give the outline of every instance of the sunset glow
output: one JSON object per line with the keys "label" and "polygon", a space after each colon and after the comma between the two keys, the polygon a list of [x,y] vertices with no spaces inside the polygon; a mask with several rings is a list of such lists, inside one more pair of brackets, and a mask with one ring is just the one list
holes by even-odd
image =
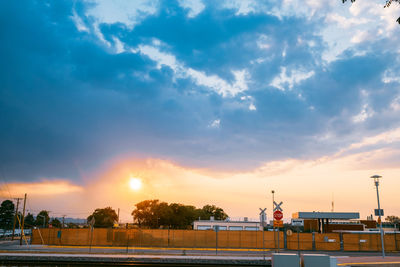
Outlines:
{"label": "sunset glow", "polygon": [[129,182],[129,185],[132,190],[137,191],[141,189],[142,185],[142,183],[140,179],[138,178],[131,178]]}
{"label": "sunset glow", "polygon": [[279,1],[234,0],[224,1],[182,0],[176,1],[78,0],[73,1],[27,1],[22,5],[17,1],[1,1],[3,39],[0,43],[0,55],[5,63],[0,74],[0,118],[0,198],[14,201],[27,195],[27,209],[36,216],[41,210],[51,211],[50,218],[63,216],[86,219],[95,209],[109,207],[119,211],[120,221],[132,223],[132,211],[138,203],[148,200],[196,206],[217,205],[233,218],[259,218],[259,208],[265,209],[269,220],[272,214],[272,189],[276,201],[282,201],[283,217],[288,220],[297,211],[357,211],[363,220],[377,209],[376,189],[369,176],[377,174],[382,176],[379,187],[380,203],[386,214],[400,216],[399,194],[400,176],[400,28],[396,20],[400,11],[400,1],[385,9],[373,1],[333,1],[301,0]]}

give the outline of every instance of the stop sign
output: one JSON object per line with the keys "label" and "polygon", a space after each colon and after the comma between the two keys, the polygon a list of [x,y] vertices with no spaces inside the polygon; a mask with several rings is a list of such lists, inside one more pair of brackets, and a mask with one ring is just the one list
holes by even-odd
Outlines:
{"label": "stop sign", "polygon": [[274,211],[273,215],[275,220],[279,221],[280,220],[283,218],[283,213],[281,211],[277,210],[275,211]]}

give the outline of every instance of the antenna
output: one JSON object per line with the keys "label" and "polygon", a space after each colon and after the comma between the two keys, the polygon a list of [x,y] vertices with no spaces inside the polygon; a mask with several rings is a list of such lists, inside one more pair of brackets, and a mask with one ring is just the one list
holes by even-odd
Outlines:
{"label": "antenna", "polygon": [[334,193],[332,193],[332,197],[331,208],[331,212],[334,212]]}

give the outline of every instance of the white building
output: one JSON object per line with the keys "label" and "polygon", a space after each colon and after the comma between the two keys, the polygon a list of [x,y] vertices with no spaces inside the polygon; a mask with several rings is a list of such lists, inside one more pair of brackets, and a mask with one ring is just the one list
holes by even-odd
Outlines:
{"label": "white building", "polygon": [[216,226],[218,226],[220,231],[229,230],[242,231],[240,230],[251,231],[255,231],[262,230],[262,226],[260,222],[256,221],[250,221],[246,218],[245,217],[243,221],[232,221],[228,219],[223,221],[221,220],[214,220],[211,216],[210,220],[200,220],[194,221],[193,229],[196,230],[210,230],[215,229]]}

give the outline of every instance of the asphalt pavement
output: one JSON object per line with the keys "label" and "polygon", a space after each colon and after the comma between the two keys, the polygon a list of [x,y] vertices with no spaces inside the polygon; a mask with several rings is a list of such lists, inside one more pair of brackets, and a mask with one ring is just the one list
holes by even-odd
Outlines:
{"label": "asphalt pavement", "polygon": [[[19,245],[19,239],[12,241],[0,241],[0,256],[15,256],[34,257],[39,255],[49,257],[60,257],[81,258],[126,259],[134,260],[163,259],[169,261],[177,261],[177,263],[189,263],[193,260],[201,263],[205,261],[225,263],[230,261],[237,264],[241,263],[255,265],[261,265],[268,266],[271,257],[275,250],[267,249],[231,249],[199,248],[195,249],[191,248],[179,248],[123,247],[115,247],[95,246],[91,247],[85,246],[73,246]],[[326,254],[338,258],[338,266],[400,266],[400,252],[387,253],[385,258],[383,259],[380,252],[361,252],[327,251],[301,251],[301,254]],[[281,253],[297,253],[297,251],[290,251],[280,250]]]}

